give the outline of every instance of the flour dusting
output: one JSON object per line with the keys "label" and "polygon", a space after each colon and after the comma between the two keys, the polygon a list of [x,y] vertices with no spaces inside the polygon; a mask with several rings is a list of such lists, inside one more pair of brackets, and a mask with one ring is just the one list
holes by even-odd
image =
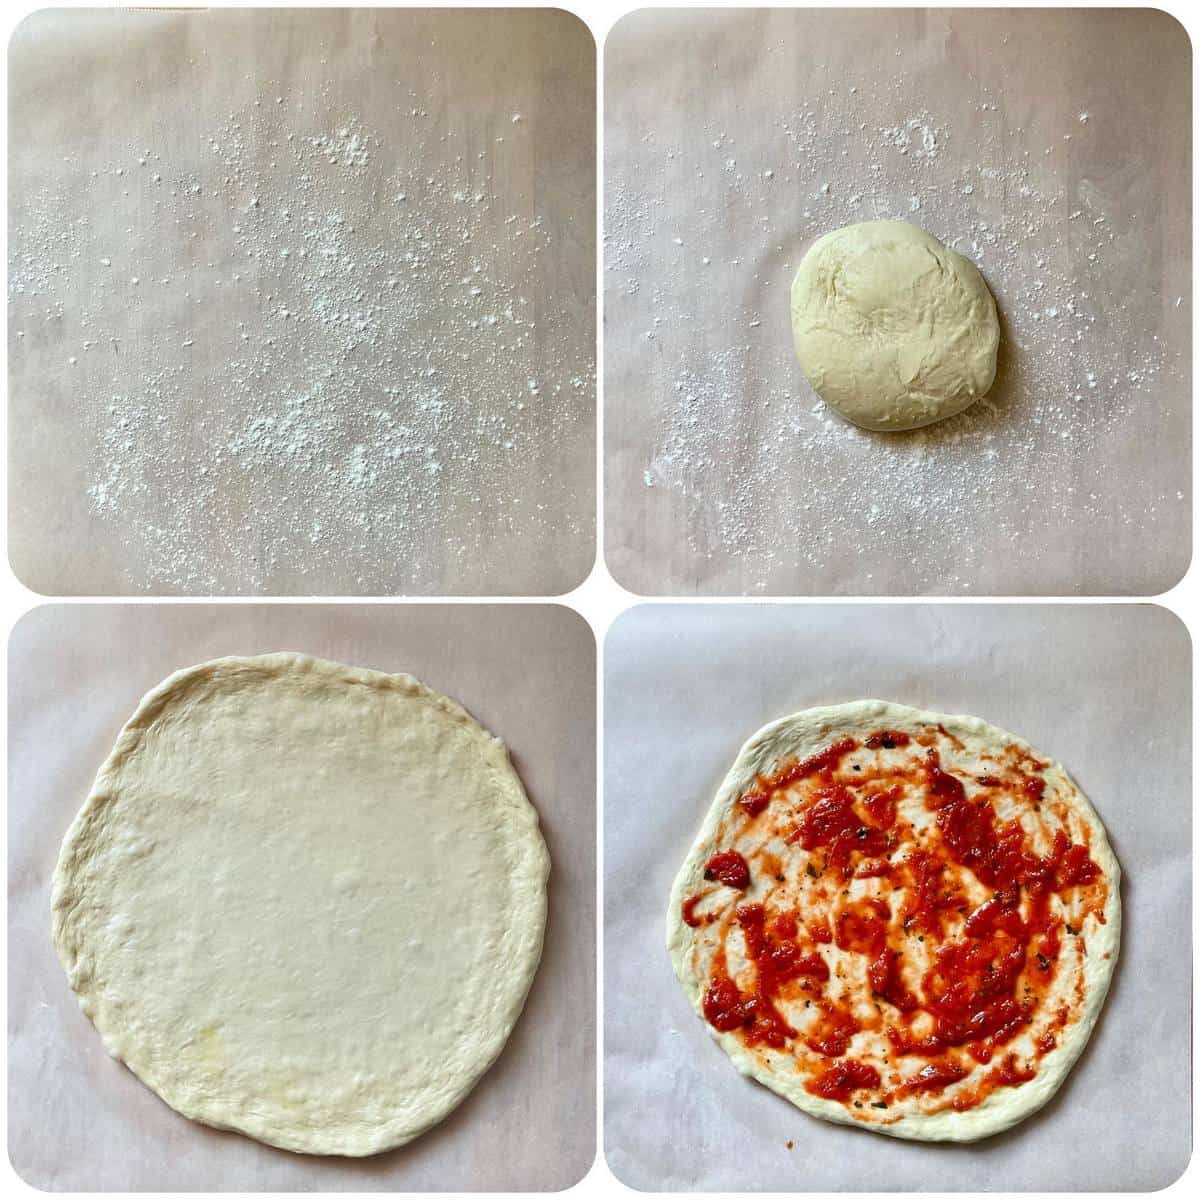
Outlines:
{"label": "flour dusting", "polygon": [[[609,126],[605,251],[609,428],[631,461],[611,543],[637,545],[647,527],[685,547],[675,571],[700,591],[818,592],[1062,590],[1071,555],[1086,541],[1138,536],[1187,545],[1186,451],[1167,443],[1157,423],[1187,406],[1186,357],[1160,343],[1161,313],[1177,300],[1156,295],[1161,272],[1156,184],[1132,162],[1093,176],[1070,165],[1108,120],[1102,105],[1063,113],[1064,129],[1042,138],[1005,117],[1003,98],[982,89],[969,117],[923,108],[889,125],[878,117],[897,110],[897,83],[863,78],[754,124],[761,102],[726,94],[720,108],[741,114],[742,135],[692,109],[693,136],[643,103]],[[991,395],[957,418],[912,433],[883,435],[859,430],[827,410],[800,373],[791,348],[788,290],[804,251],[818,236],[843,225],[876,219],[912,220],[979,265],[999,304],[1002,332],[998,382]],[[1158,466],[1132,490],[1116,462],[1141,435],[1164,442]],[[645,436],[637,446],[625,440],[622,412],[635,410]],[[792,46],[781,46],[788,67],[762,64],[790,79]],[[631,587],[655,577],[649,560]],[[1133,217],[1114,218],[1115,196]],[[1115,295],[1112,279],[1136,282]]]}
{"label": "flour dusting", "polygon": [[[397,121],[385,131],[367,127],[351,111],[332,122],[277,89],[252,107],[174,144],[106,146],[104,165],[87,169],[103,212],[72,213],[51,181],[22,197],[11,238],[10,295],[17,373],[28,356],[49,354],[72,367],[78,426],[62,439],[83,457],[80,504],[126,547],[134,589],[181,591],[307,591],[382,592],[455,590],[455,580],[480,578],[480,562],[495,567],[484,590],[507,590],[512,556],[538,559],[568,538],[587,546],[591,537],[590,444],[595,381],[589,296],[550,294],[565,231],[548,229],[517,167],[536,128],[518,113],[496,115],[506,140],[462,132],[399,87]],[[337,99],[323,94],[321,110],[338,112]]]}

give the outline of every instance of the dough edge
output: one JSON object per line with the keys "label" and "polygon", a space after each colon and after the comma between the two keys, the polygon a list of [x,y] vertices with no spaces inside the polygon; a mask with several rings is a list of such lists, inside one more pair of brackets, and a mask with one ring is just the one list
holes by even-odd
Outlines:
{"label": "dough edge", "polygon": [[[144,695],[120,731],[85,800],[64,836],[51,884],[52,941],[80,1007],[96,1028],[109,1054],[118,1059],[165,1104],[187,1118],[216,1129],[234,1131],[276,1148],[317,1156],[366,1157],[404,1146],[441,1122],[461,1104],[499,1057],[516,1026],[541,962],[547,918],[550,859],[537,814],[513,765],[505,742],[489,733],[464,707],[407,673],[389,673],[343,664],[297,652],[283,651],[249,656],[222,656],[175,671]],[[327,683],[347,683],[403,693],[431,705],[468,733],[507,805],[522,818],[525,851],[521,869],[540,900],[529,927],[528,977],[516,995],[505,1033],[480,1047],[475,1071],[422,1121],[399,1116],[384,1124],[357,1128],[342,1125],[334,1138],[314,1137],[312,1128],[299,1124],[290,1129],[238,1105],[195,1102],[137,1071],[113,1046],[107,1031],[96,1023],[88,980],[81,979],[69,916],[72,908],[81,902],[72,873],[75,859],[88,853],[89,829],[117,799],[116,787],[123,764],[137,751],[143,736],[186,688],[199,681],[246,670],[264,675],[300,670]]]}
{"label": "dough edge", "polygon": [[[1063,767],[1020,738],[974,716],[941,714],[883,700],[863,700],[806,709],[765,725],[743,745],[721,785],[672,888],[666,922],[666,943],[675,974],[697,1016],[738,1069],[813,1117],[879,1134],[914,1141],[973,1142],[1005,1131],[1033,1114],[1053,1097],[1083,1051],[1099,1017],[1118,961],[1121,932],[1120,868],[1096,810]],[[704,864],[711,855],[720,820],[755,778],[789,756],[805,757],[821,749],[832,735],[854,735],[885,727],[904,732],[922,731],[939,723],[956,736],[983,740],[985,744],[1010,743],[1050,764],[1043,776],[1069,786],[1073,807],[1090,831],[1091,851],[1108,882],[1104,925],[1097,930],[1085,969],[1085,1001],[1079,1020],[1066,1031],[1058,1047],[1043,1059],[1037,1078],[1018,1088],[999,1089],[978,1106],[963,1113],[912,1114],[889,1126],[855,1121],[840,1104],[810,1094],[796,1081],[771,1074],[732,1033],[719,1033],[703,1019],[701,987],[685,968],[695,932],[681,920],[681,902],[702,883]]]}

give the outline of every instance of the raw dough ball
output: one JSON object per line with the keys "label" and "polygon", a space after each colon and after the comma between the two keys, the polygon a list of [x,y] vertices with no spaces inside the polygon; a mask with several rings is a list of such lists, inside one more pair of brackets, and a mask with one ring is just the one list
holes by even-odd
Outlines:
{"label": "raw dough ball", "polygon": [[960,413],[988,391],[995,377],[999,327],[994,301],[978,269],[915,225],[893,221],[875,221],[844,227],[819,238],[802,260],[791,289],[791,317],[797,356],[810,383],[828,405],[859,426],[878,431],[900,431],[918,428]]}

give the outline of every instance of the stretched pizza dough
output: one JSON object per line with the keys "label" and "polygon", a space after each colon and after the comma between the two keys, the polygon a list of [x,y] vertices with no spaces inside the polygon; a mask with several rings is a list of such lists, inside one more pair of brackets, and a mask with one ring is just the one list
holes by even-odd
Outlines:
{"label": "stretched pizza dough", "polygon": [[875,221],[843,227],[820,238],[802,259],[791,290],[791,317],[797,358],[814,389],[829,406],[859,426],[878,431],[912,430],[960,413],[989,391],[996,372],[999,326],[994,301],[977,267],[921,229],[905,222]]}
{"label": "stretched pizza dough", "polygon": [[[720,788],[673,886],[667,916],[667,947],[676,975],[693,1008],[741,1073],[750,1076],[814,1117],[910,1140],[971,1142],[1005,1130],[1037,1111],[1056,1093],[1087,1043],[1102,1008],[1117,961],[1121,932],[1120,869],[1098,814],[1061,765],[1046,760],[1021,739],[975,717],[941,715],[876,699],[805,710],[767,725],[745,743]],[[1040,1011],[1047,1016],[1060,1004],[1069,1007],[1072,1021],[1056,1035],[1056,1046],[1041,1058],[1035,1078],[1018,1086],[998,1086],[978,1105],[957,1112],[949,1104],[956,1090],[975,1086],[971,1077],[931,1100],[919,1096],[883,1112],[869,1103],[851,1106],[810,1093],[793,1052],[800,1039],[778,1051],[747,1045],[738,1031],[719,1032],[705,1018],[704,1000],[716,956],[727,952],[713,934],[719,925],[691,926],[684,917],[688,898],[707,890],[706,905],[716,905],[714,916],[743,902],[790,907],[809,882],[802,854],[789,858],[789,847],[743,816],[738,801],[784,764],[811,759],[842,739],[855,739],[861,747],[873,731],[899,731],[932,741],[942,749],[945,769],[958,771],[971,787],[1010,755],[1034,757],[1046,787],[1042,802],[1049,824],[1061,819],[1073,842],[1084,838],[1104,884],[1102,909],[1079,916],[1079,937],[1064,938],[1065,967]],[[753,862],[756,854],[771,858],[773,875],[757,870],[743,891],[725,887],[705,872],[715,854],[733,846]],[[847,1056],[875,1063],[883,1074],[902,1065],[881,1031],[875,1034],[860,1032],[848,1046]],[[832,983],[853,982],[866,972],[848,956],[821,947],[833,961]],[[870,895],[875,880],[854,878],[848,885],[853,895]],[[1012,817],[1011,801],[1002,797],[998,802],[1004,820]],[[987,898],[991,890],[980,885],[972,902]],[[880,1007],[869,986],[866,1004]]]}
{"label": "stretched pizza dough", "polygon": [[549,862],[535,813],[502,745],[457,705],[406,675],[387,675],[288,653],[211,661],[174,674],[144,698],[116,742],[62,848],[52,890],[53,940],[80,1003],[113,1054],[182,1115],[292,1151],[365,1156],[408,1142],[447,1116],[498,1056],[518,1018],[541,955]]}

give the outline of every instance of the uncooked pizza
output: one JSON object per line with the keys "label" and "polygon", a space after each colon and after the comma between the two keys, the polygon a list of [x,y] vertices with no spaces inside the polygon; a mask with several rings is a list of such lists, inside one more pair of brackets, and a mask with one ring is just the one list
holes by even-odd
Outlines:
{"label": "uncooked pizza", "polygon": [[1063,769],[1020,739],[973,717],[938,715],[878,700],[808,710],[766,726],[742,748],[672,889],[667,941],[678,978],[697,1012],[736,1066],[814,1116],[908,1139],[971,1141],[1006,1129],[1044,1105],[1079,1056],[1098,1017],[1116,963],[1120,934],[1119,868],[1096,811]]}
{"label": "uncooked pizza", "polygon": [[494,1061],[517,1021],[540,958],[546,916],[549,861],[537,820],[503,745],[457,704],[413,679],[286,653],[211,661],[176,673],[145,697],[122,731],[64,842],[52,893],[54,942],[80,1003],[111,1052],[175,1109],[189,1117],[294,1151],[359,1156],[407,1143],[453,1111]]}

